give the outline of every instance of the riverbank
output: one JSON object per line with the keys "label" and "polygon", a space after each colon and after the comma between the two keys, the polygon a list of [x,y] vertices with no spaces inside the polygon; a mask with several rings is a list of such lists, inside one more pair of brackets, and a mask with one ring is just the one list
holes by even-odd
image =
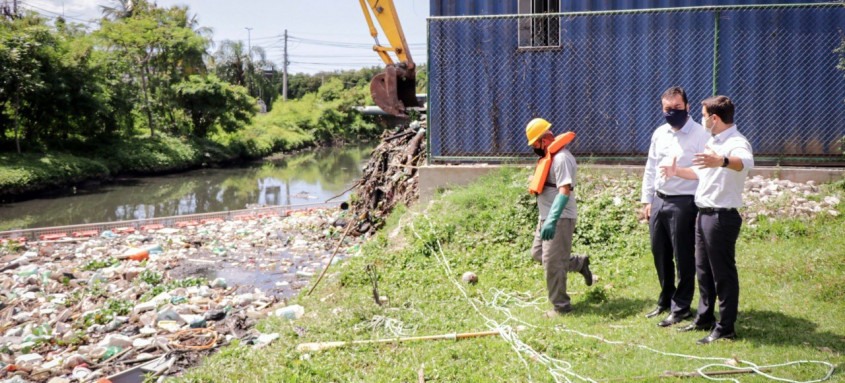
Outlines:
{"label": "riverbank", "polygon": [[345,200],[348,196],[345,191],[360,179],[363,166],[371,156],[371,143],[312,148],[283,152],[256,160],[229,164],[220,167],[195,169],[167,175],[121,176],[104,183],[88,182],[69,189],[20,201],[4,203],[0,209],[0,238],[3,231],[73,225],[141,220],[209,213],[215,214],[268,206],[292,206]]}
{"label": "riverbank", "polygon": [[156,137],[135,137],[80,144],[63,152],[39,153],[0,153],[0,201],[24,198],[31,195],[69,187],[88,181],[102,181],[121,175],[146,175],[171,173],[210,166],[221,166],[233,162],[258,158],[277,152],[286,152],[316,145],[314,137],[297,129],[275,129],[270,131],[251,132],[254,136],[229,136],[221,138],[217,141],[200,139],[189,139],[160,135]]}
{"label": "riverbank", "polygon": [[[394,211],[385,228],[363,246],[361,254],[334,268],[312,296],[300,295],[291,302],[305,307],[305,316],[292,322],[275,318],[261,323],[265,330],[280,333],[280,339],[259,353],[246,344],[232,343],[178,380],[183,382],[310,381],[630,381],[659,381],[666,371],[691,372],[715,362],[707,371],[726,370],[753,362],[761,366],[802,360],[819,361],[840,367],[845,361],[845,305],[840,296],[845,287],[845,269],[840,258],[845,250],[843,185],[798,185],[758,179],[748,181],[746,218],[738,245],[737,261],[742,287],[737,340],[703,347],[694,343],[704,335],[659,328],[643,315],[654,307],[658,287],[648,243],[647,225],[637,218],[639,179],[606,178],[585,172],[579,175],[579,214],[573,251],[589,255],[597,282],[589,288],[577,274],[568,281],[574,312],[551,320],[542,315],[548,309],[542,266],[532,262],[529,252],[537,212],[533,199],[525,191],[526,170],[505,168],[468,187],[446,193],[428,205]],[[797,366],[773,367],[767,373],[801,382],[824,378],[831,366],[805,363]],[[338,342],[441,335],[444,340],[347,345],[315,352],[296,346],[313,342]],[[450,335],[501,329],[502,336],[465,339]],[[476,284],[465,284],[460,277],[469,270],[479,276]],[[843,378],[838,369],[833,378]]]}

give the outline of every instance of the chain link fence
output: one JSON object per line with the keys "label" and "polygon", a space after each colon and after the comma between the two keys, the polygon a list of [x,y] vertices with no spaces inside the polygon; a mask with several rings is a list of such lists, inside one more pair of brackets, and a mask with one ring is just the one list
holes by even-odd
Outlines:
{"label": "chain link fence", "polygon": [[681,85],[688,92],[691,118],[700,120],[701,100],[715,94],[729,95],[737,106],[735,123],[752,143],[758,163],[789,165],[845,165],[842,141],[845,131],[845,71],[837,69],[845,28],[845,4],[839,3],[703,7],[616,11],[429,18],[429,158],[432,162],[525,161],[533,157],[524,136],[526,122],[540,116],[552,122],[555,134],[574,130],[578,136],[569,149],[581,160],[644,163],[653,129],[664,123],[659,96],[670,86]]}

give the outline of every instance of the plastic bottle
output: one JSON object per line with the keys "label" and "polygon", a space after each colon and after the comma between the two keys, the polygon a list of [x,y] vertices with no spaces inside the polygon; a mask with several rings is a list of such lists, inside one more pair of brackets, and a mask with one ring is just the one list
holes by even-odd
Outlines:
{"label": "plastic bottle", "polygon": [[101,358],[102,360],[106,360],[110,358],[116,354],[122,351],[122,348],[118,346],[110,346],[108,347],[107,347],[106,351]]}
{"label": "plastic bottle", "polygon": [[73,378],[74,378],[79,381],[83,381],[93,372],[89,369],[87,364],[83,363],[73,368],[72,373]]}
{"label": "plastic bottle", "polygon": [[299,319],[304,315],[305,309],[300,305],[290,305],[292,306],[287,306],[283,308],[276,310],[275,315],[281,317],[291,320]]}
{"label": "plastic bottle", "polygon": [[145,260],[149,258],[149,251],[145,248],[140,248],[136,249],[131,249],[124,254],[128,259],[136,261],[141,261]]}

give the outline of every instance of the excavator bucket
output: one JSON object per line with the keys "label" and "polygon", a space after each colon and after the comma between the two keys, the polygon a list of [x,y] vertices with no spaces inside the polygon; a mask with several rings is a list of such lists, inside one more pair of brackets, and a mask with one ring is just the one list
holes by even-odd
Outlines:
{"label": "excavator bucket", "polygon": [[375,103],[386,113],[400,117],[407,117],[406,108],[419,106],[416,96],[415,71],[406,69],[392,65],[387,65],[384,72],[380,73],[373,78],[370,85],[371,94]]}

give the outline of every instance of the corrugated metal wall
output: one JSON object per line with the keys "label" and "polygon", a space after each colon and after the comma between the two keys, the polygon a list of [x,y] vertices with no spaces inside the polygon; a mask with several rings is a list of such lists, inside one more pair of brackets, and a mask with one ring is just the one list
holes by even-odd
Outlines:
{"label": "corrugated metal wall", "polygon": [[[824,0],[656,0],[595,0],[579,1],[561,0],[561,12],[603,11],[660,8],[729,5],[789,4],[821,3],[828,2]],[[467,16],[516,14],[518,10],[518,0],[430,0],[430,16]]]}
{"label": "corrugated metal wall", "polygon": [[[497,18],[462,20],[432,18],[429,22],[429,98],[430,154],[432,159],[479,158],[489,159],[530,154],[524,139],[524,123],[539,115],[554,121],[558,131],[575,130],[579,136],[572,148],[575,153],[609,156],[645,155],[651,133],[662,121],[659,108],[659,94],[670,85],[682,85],[688,90],[693,118],[699,119],[699,100],[712,95],[716,12],[683,12],[565,17],[561,19],[562,48],[542,51],[518,50],[518,18]],[[829,8],[725,11],[718,13],[718,43],[719,65],[715,76],[717,93],[732,96],[738,107],[736,121],[759,155],[780,156],[787,154],[835,158],[833,138],[845,136],[845,72],[835,70],[838,58],[835,52],[845,32],[845,8]],[[517,13],[517,1],[431,1],[431,16],[502,15]],[[739,1],[604,1],[562,2],[563,12],[732,4]],[[800,3],[796,1],[754,1],[743,4]],[[817,95],[824,95],[828,102],[815,102]]]}

